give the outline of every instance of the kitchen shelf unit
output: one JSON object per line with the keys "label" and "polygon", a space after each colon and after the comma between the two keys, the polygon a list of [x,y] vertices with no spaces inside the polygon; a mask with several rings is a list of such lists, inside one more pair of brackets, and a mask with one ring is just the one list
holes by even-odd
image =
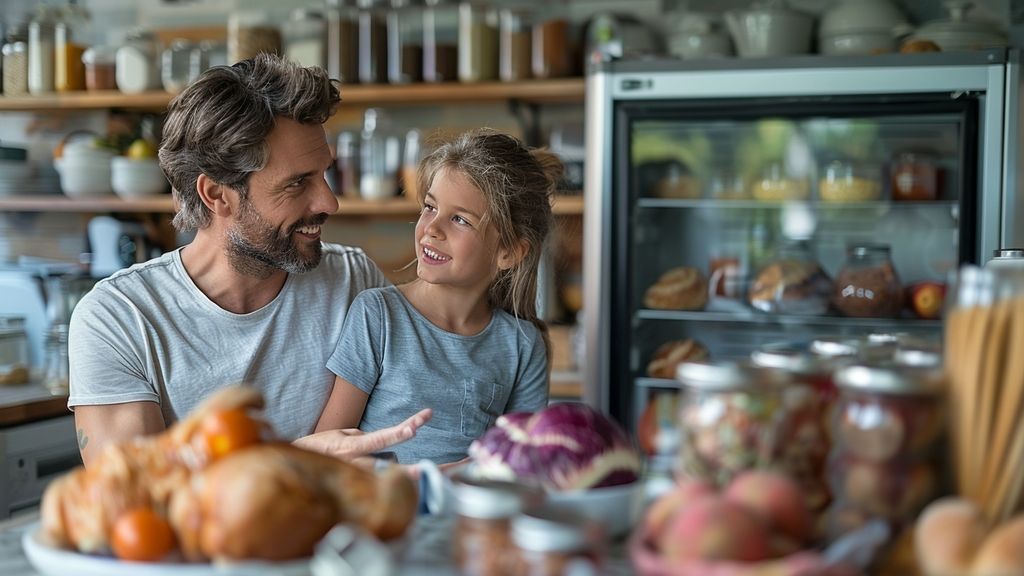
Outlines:
{"label": "kitchen shelf unit", "polygon": [[[0,197],[0,210],[10,212],[140,213],[175,213],[173,201],[170,195],[162,195],[150,198],[134,199],[125,199],[115,196],[109,196],[86,198],[71,198],[61,195],[37,195],[33,196],[22,196]],[[338,210],[333,216],[415,216],[419,211],[419,207],[414,201],[398,198],[392,200],[374,201],[344,198],[340,200]],[[583,210],[583,197],[579,195],[562,195],[554,197],[553,209],[554,215],[581,215]]]}
{"label": "kitchen shelf unit", "polygon": [[[429,104],[449,105],[455,103],[492,103],[506,101],[518,101],[534,103],[565,103],[582,102],[584,95],[584,78],[557,79],[510,82],[453,83],[396,85],[341,85],[342,105]],[[139,94],[125,94],[118,91],[99,91],[23,96],[0,96],[0,111],[70,111],[120,109],[161,112],[165,109],[174,95],[165,91],[152,91]]]}
{"label": "kitchen shelf unit", "polygon": [[846,327],[873,328],[882,331],[897,332],[908,329],[939,330],[942,325],[941,320],[933,320],[906,318],[866,318],[822,315],[798,315],[770,314],[750,309],[726,311],[690,311],[647,309],[639,309],[634,317],[638,320],[660,320],[696,322],[813,326],[841,328]]}

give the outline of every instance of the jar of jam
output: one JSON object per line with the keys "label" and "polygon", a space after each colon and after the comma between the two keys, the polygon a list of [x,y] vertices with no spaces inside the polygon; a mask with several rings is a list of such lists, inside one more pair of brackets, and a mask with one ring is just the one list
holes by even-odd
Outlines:
{"label": "jar of jam", "polygon": [[512,538],[517,554],[515,570],[509,573],[517,576],[561,576],[565,574],[599,574],[603,563],[601,533],[595,523],[567,510],[546,506],[526,510],[513,518],[511,526]]}
{"label": "jar of jam", "polygon": [[893,157],[891,164],[891,192],[893,201],[928,201],[935,200],[939,197],[938,168],[934,155],[921,151],[905,151],[897,154]]}
{"label": "jar of jam", "polygon": [[847,251],[847,261],[836,277],[833,299],[833,304],[842,314],[852,317],[861,317],[890,318],[899,316],[903,307],[903,292],[902,285],[890,258],[890,246],[883,244],[859,244],[850,246]]}
{"label": "jar of jam", "polygon": [[455,565],[461,574],[480,576],[504,576],[510,574],[517,564],[511,536],[511,522],[523,509],[540,505],[543,500],[543,492],[541,488],[508,482],[473,478],[464,474],[455,474],[452,479],[452,495],[454,504],[455,524],[453,538],[453,557]]}
{"label": "jar of jam", "polygon": [[773,463],[780,435],[787,423],[787,408],[784,403],[783,388],[792,381],[784,372],[757,366],[749,362],[720,361],[716,362],[685,362],[677,368],[676,378],[682,385],[679,414],[680,445],[679,468],[681,474],[724,486],[739,472]]}
{"label": "jar of jam", "polygon": [[915,518],[917,513],[937,492],[938,472],[934,460],[945,422],[941,393],[944,388],[942,367],[920,367],[887,363],[872,365],[863,364],[843,367],[834,375],[840,392],[832,423],[833,446],[829,461],[829,481],[834,500],[827,514],[827,530],[831,536],[837,536],[871,518],[887,520],[897,527]]}
{"label": "jar of jam", "polygon": [[825,475],[827,458],[830,450],[829,433],[829,418],[837,393],[832,374],[842,361],[811,353],[808,347],[784,343],[773,343],[758,348],[751,355],[751,360],[755,365],[786,371],[793,383],[783,387],[781,392],[787,418],[779,431],[779,438],[772,461],[802,485],[809,508],[822,511],[830,499]]}

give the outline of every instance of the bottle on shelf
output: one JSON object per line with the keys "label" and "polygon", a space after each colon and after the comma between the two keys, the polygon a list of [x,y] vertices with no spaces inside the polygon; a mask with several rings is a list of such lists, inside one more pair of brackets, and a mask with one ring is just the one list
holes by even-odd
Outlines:
{"label": "bottle on shelf", "polygon": [[459,38],[458,42],[459,66],[459,81],[464,82],[475,82],[495,80],[498,78],[498,52],[499,36],[495,13],[489,5],[465,0],[459,7]]}
{"label": "bottle on shelf", "polygon": [[146,91],[159,89],[161,81],[161,76],[159,64],[159,49],[157,40],[152,31],[137,29],[128,34],[123,44],[118,48],[116,53],[115,72],[118,89],[122,92],[128,94],[138,94]]}
{"label": "bottle on shelf", "polygon": [[339,79],[344,83],[352,83],[357,81],[358,75],[359,50],[358,29],[358,16],[353,3],[349,0],[327,0],[326,6],[327,46],[326,60],[328,73],[331,78]]}
{"label": "bottle on shelf", "polygon": [[499,76],[502,81],[518,81],[532,77],[531,60],[531,28],[529,15],[526,11],[505,8],[499,12]]}
{"label": "bottle on shelf", "polygon": [[307,8],[297,8],[291,12],[290,18],[282,26],[282,36],[285,56],[289,59],[304,66],[313,66],[326,67],[327,61],[327,48],[326,44],[327,30],[327,23],[320,11]]}
{"label": "bottle on shelf", "polygon": [[28,94],[28,57],[27,28],[12,28],[8,33],[2,49],[3,61],[2,59],[3,93],[8,96],[20,96]]}
{"label": "bottle on shelf", "polygon": [[421,6],[413,0],[391,0],[391,7],[386,16],[388,81],[392,84],[404,84],[422,81],[423,47],[423,17]]}
{"label": "bottle on shelf", "polygon": [[424,81],[433,83],[458,81],[458,50],[459,20],[458,5],[450,0],[427,0],[423,15],[423,48],[424,52],[423,69]]}
{"label": "bottle on shelf", "polygon": [[532,68],[533,76],[537,78],[556,78],[570,76],[573,72],[573,51],[570,43],[569,24],[560,5],[550,7],[551,13],[544,19],[538,21],[533,25],[532,44]]}
{"label": "bottle on shelf", "polygon": [[27,85],[29,93],[34,94],[52,93],[55,88],[54,82],[55,78],[54,70],[55,62],[54,44],[55,40],[55,16],[52,10],[44,6],[40,7],[35,17],[30,21],[28,29],[28,78]]}
{"label": "bottle on shelf", "polygon": [[359,56],[358,63],[358,79],[360,83],[366,84],[387,83],[387,38],[386,15],[384,11],[375,0],[359,0],[358,25]]}
{"label": "bottle on shelf", "polygon": [[74,0],[71,1],[58,10],[54,31],[54,81],[56,92],[80,91],[85,89],[85,71],[82,59],[83,53],[92,39],[91,17],[88,11]]}
{"label": "bottle on shelf", "polygon": [[385,200],[395,197],[397,193],[397,181],[399,165],[400,140],[391,132],[387,115],[381,109],[371,108],[364,112],[364,124],[361,136],[359,192],[362,198],[369,200]]}
{"label": "bottle on shelf", "polygon": [[277,54],[282,54],[282,39],[280,31],[266,11],[258,10],[235,10],[228,16],[227,37],[228,64],[233,64],[241,60],[251,58],[262,51]]}
{"label": "bottle on shelf", "polygon": [[87,91],[117,90],[116,77],[116,49],[109,46],[95,45],[85,50],[82,56],[82,60],[85,70],[85,87]]}

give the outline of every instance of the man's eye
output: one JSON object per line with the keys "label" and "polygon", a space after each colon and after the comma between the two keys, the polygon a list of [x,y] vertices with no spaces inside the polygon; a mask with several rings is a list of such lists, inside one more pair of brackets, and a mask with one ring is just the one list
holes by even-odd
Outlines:
{"label": "man's eye", "polygon": [[291,189],[295,189],[295,188],[303,186],[305,182],[305,178],[302,178],[291,182],[286,185],[286,188]]}

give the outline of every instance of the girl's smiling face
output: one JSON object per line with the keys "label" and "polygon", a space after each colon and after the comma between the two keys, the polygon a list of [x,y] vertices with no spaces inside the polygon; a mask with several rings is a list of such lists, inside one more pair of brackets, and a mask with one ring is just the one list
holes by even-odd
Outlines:
{"label": "girl's smiling face", "polygon": [[497,232],[486,222],[487,204],[482,192],[461,172],[444,167],[436,174],[428,191],[415,229],[415,244],[417,259],[417,274],[420,279],[431,284],[444,284],[467,289],[486,291],[503,262],[503,251],[498,249]]}

